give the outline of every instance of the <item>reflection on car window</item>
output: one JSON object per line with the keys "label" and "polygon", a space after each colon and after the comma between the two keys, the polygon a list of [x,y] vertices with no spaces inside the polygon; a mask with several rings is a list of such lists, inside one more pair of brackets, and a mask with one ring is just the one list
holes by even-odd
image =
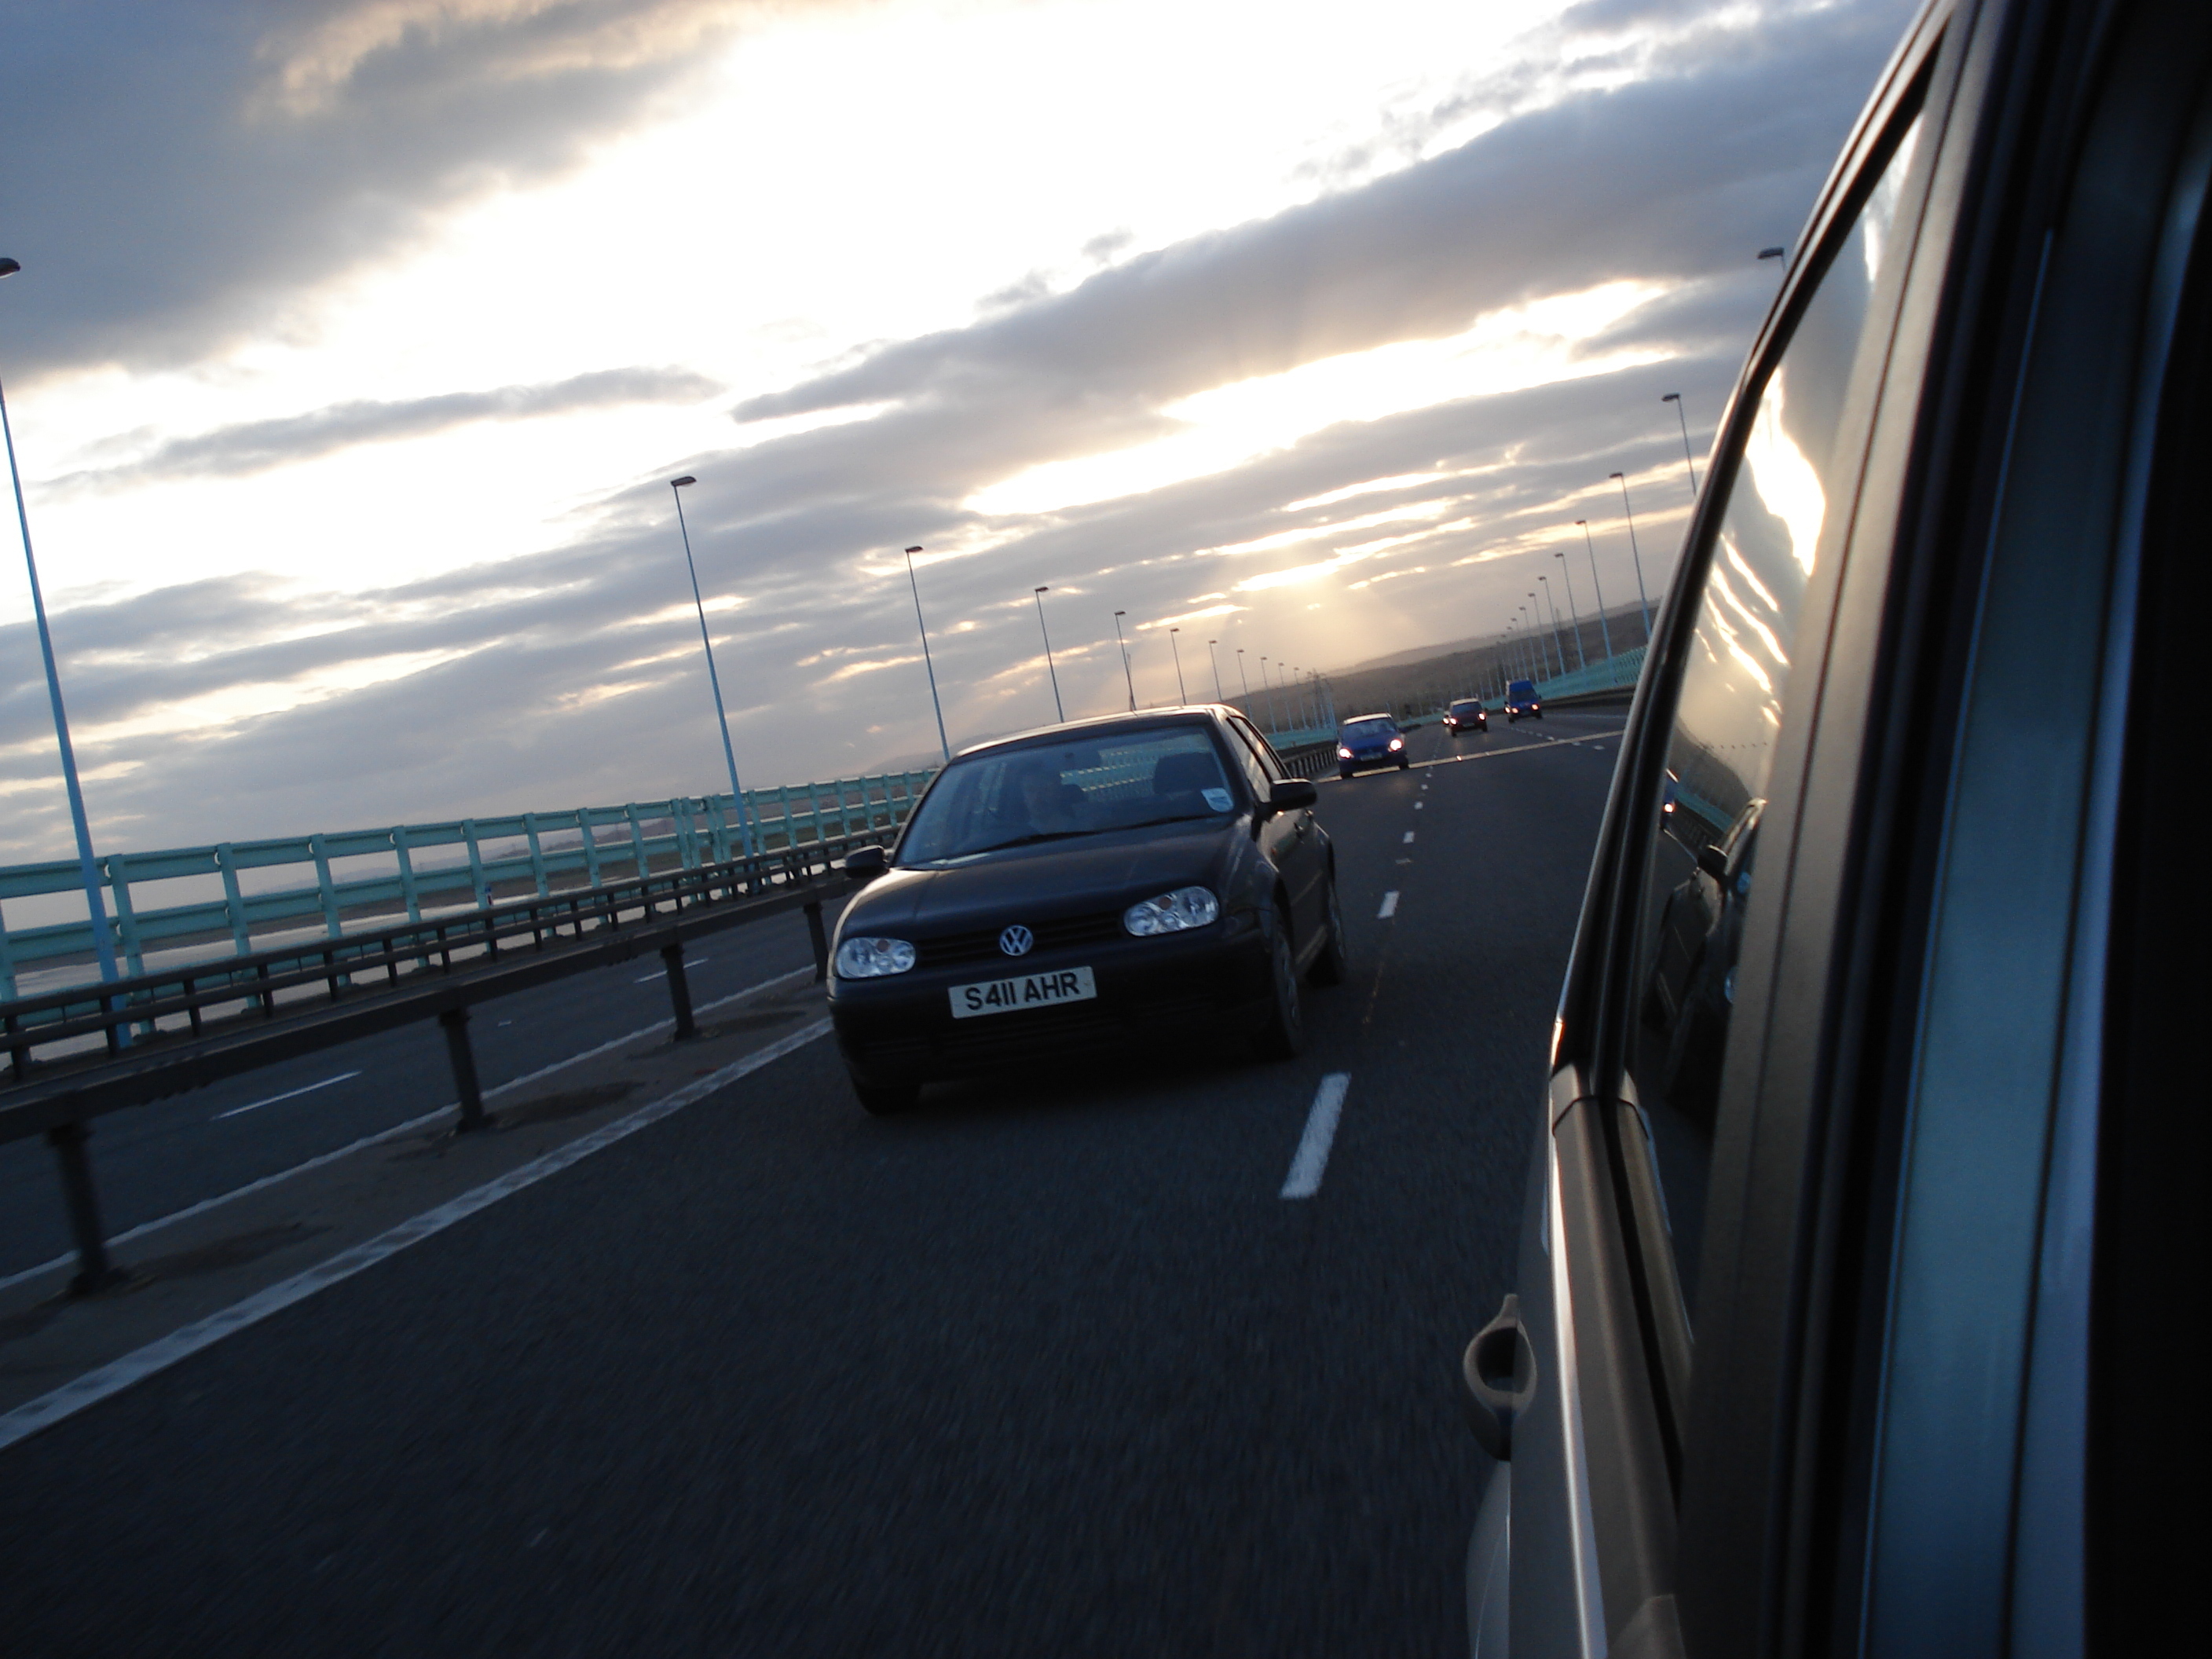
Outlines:
{"label": "reflection on car window", "polygon": [[1759,828],[1790,684],[1799,614],[1832,502],[1852,484],[1856,456],[1836,453],[1837,433],[1875,286],[1889,252],[1898,194],[1919,132],[1917,118],[1906,131],[1844,243],[1834,256],[1761,393],[1709,557],[1680,678],[1657,828],[1647,866],[1638,944],[1640,999],[1630,1069],[1656,1158],[1680,1283],[1692,1309],[1708,1164],[1745,909],[1753,890]]}
{"label": "reflection on car window", "polygon": [[954,760],[925,797],[899,848],[901,864],[939,863],[1046,841],[1070,839],[1141,825],[1223,816],[1237,809],[1239,798],[1212,738],[1204,728],[1182,724],[990,750]]}
{"label": "reflection on car window", "polygon": [[1274,775],[1270,766],[1272,753],[1256,731],[1242,720],[1232,718],[1229,722],[1231,729],[1239,740],[1240,757],[1255,800],[1266,800],[1269,796]]}

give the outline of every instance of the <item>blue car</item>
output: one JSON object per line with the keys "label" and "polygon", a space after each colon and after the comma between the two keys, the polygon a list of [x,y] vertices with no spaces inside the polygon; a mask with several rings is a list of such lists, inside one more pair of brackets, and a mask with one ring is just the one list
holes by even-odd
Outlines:
{"label": "blue car", "polygon": [[1541,718],[1541,705],[1532,682],[1522,679],[1510,682],[1504,702],[1510,724],[1516,723],[1521,717]]}
{"label": "blue car", "polygon": [[1355,717],[1340,726],[1337,750],[1340,779],[1349,780],[1359,769],[1378,767],[1395,767],[1402,770],[1409,765],[1405,738],[1393,718],[1385,713]]}

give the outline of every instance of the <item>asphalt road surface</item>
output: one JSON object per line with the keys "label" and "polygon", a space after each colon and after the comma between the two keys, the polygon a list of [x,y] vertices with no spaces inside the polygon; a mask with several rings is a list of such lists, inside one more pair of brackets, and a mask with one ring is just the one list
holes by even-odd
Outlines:
{"label": "asphalt road surface", "polygon": [[[1443,1654],[1465,1651],[1462,1564],[1486,1470],[1453,1395],[1459,1351],[1507,1288],[1528,1138],[1538,1123],[1549,1024],[1614,752],[1615,713],[1561,714],[1458,742],[1423,728],[1415,758],[1534,750],[1326,785],[1320,813],[1337,842],[1353,971],[1344,986],[1309,996],[1310,1048],[1294,1063],[1167,1053],[1081,1073],[935,1089],[913,1115],[876,1121],[858,1109],[827,1040],[799,1049],[704,1101],[0,1454],[0,1643],[10,1655]],[[434,1033],[402,1034],[118,1121],[96,1146],[115,1225],[447,1097]],[[489,1082],[665,1016],[661,988],[597,976],[514,1000],[479,1018]],[[702,1001],[806,962],[804,931],[713,939],[695,981]],[[1311,1197],[1282,1196],[1313,1113],[1347,1079]],[[36,1260],[59,1234],[12,1213],[38,1182],[12,1164],[1,1176],[11,1259]],[[351,1068],[361,1077],[228,1120],[217,1113]],[[272,1146],[225,1135],[257,1117]]]}

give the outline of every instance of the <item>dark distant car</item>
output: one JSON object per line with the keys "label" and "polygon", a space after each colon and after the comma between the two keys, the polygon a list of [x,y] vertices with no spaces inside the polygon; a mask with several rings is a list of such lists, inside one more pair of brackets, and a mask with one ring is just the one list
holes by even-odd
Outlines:
{"label": "dark distant car", "polygon": [[1389,766],[1403,770],[1409,763],[1403,732],[1390,714],[1378,714],[1356,717],[1344,723],[1339,732],[1337,753],[1340,779],[1350,779],[1358,770]]}
{"label": "dark distant car", "polygon": [[1510,724],[1516,723],[1520,718],[1542,718],[1541,704],[1532,682],[1522,679],[1510,682],[1503,702]]}
{"label": "dark distant car", "polygon": [[963,751],[933,780],[890,853],[863,848],[844,866],[866,888],[847,905],[834,941],[829,998],[836,1036],[862,1105],[878,1115],[912,1106],[924,1081],[1015,1066],[1062,1078],[1085,1052],[1144,1053],[1173,1033],[1249,1036],[1264,1055],[1290,1057],[1304,1042],[1299,981],[1334,985],[1346,968],[1332,845],[1313,815],[1314,784],[1290,775],[1267,741],[1237,710],[1209,708],[1070,723]]}
{"label": "dark distant car", "polygon": [[1447,708],[1443,718],[1443,725],[1455,738],[1470,730],[1487,732],[1487,709],[1480,698],[1468,698],[1454,702]]}
{"label": "dark distant car", "polygon": [[1461,1406],[1492,1463],[1466,1566],[1476,1659],[2060,1654],[2073,1659],[2195,1651],[2206,1641],[2197,1506],[2212,1475],[2202,1346],[2212,1321],[2212,1123],[2193,1032],[2204,1017],[2212,885],[2203,879],[2202,620],[2212,603],[2201,501],[2212,437],[2212,8],[2203,0],[1930,0],[1907,31],[1813,206],[1716,433],[1625,722],[1541,1076],[1529,1076],[1517,1268],[1461,1361]]}

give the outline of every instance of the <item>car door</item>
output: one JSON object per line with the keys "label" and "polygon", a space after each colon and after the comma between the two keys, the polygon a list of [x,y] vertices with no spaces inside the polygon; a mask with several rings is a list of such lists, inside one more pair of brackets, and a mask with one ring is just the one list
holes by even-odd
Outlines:
{"label": "car door", "polygon": [[[1302,951],[1325,924],[1327,856],[1326,839],[1310,807],[1282,813],[1261,813],[1257,831],[1264,855],[1276,866],[1291,902],[1295,947]],[[1291,775],[1267,739],[1242,717],[1231,716],[1227,722],[1248,758],[1256,799],[1265,802],[1273,784]]]}
{"label": "car door", "polygon": [[[2203,1442],[2169,1313],[2105,1264],[2169,1251],[2202,1315],[2204,1233],[2101,1201],[2115,1146],[2133,1146],[2132,1192],[2159,1191],[2151,1145],[2205,1144],[2202,1110],[2114,1095],[2122,1062],[2172,1078],[2182,1049],[2142,1043],[2143,992],[2174,1006],[2166,975],[2114,980],[2107,959],[2143,927],[2116,897],[2142,890],[2118,849],[2173,835],[2142,735],[2161,708],[2134,654],[2156,590],[2204,591],[2200,495],[2212,399],[2212,257],[2200,243],[2212,157],[2212,11],[2197,3],[1932,5],[1916,23],[1839,164],[1726,417],[1629,723],[1560,1008],[1553,1080],[1534,1156],[1516,1299],[1469,1351],[1470,1413],[1504,1452],[1469,1566],[1478,1652],[1967,1654],[2148,1651],[2160,1609],[2192,1620],[2189,1556],[2137,1495],[2201,1492]],[[1692,793],[1741,825],[1721,869],[1743,880],[1704,949],[1724,954],[1718,1066],[1690,1067],[1645,1014],[1686,851],[1662,821]],[[2053,703],[2120,716],[2054,724]]]}

